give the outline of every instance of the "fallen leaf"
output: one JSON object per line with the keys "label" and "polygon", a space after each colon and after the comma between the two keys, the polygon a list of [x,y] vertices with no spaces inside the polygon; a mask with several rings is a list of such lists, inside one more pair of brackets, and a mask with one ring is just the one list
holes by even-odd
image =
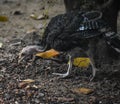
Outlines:
{"label": "fallen leaf", "polygon": [[27,34],[36,32],[36,29],[31,29],[26,32]]}
{"label": "fallen leaf", "polygon": [[4,16],[0,16],[0,22],[7,22],[8,21],[8,17]]}
{"label": "fallen leaf", "polygon": [[31,14],[30,16],[31,18],[36,20],[38,16],[34,14]]}
{"label": "fallen leaf", "polygon": [[33,19],[37,20],[48,19],[50,17],[46,14],[42,14],[37,16],[38,15],[32,14],[29,16]]}
{"label": "fallen leaf", "polygon": [[35,55],[42,58],[50,58],[56,56],[60,54],[59,52],[53,49],[51,49],[49,50],[44,52],[38,53]]}
{"label": "fallen leaf", "polygon": [[93,89],[85,88],[76,88],[72,90],[74,92],[79,94],[83,94],[87,95],[92,93],[94,90]]}
{"label": "fallen leaf", "polygon": [[29,79],[25,79],[27,80],[22,80],[19,84],[18,86],[21,88],[23,88],[27,86],[29,84],[33,82],[35,82],[35,80]]}
{"label": "fallen leaf", "polygon": [[39,20],[44,19],[48,19],[50,17],[48,15],[44,14],[40,15],[39,15],[37,19]]}
{"label": "fallen leaf", "polygon": [[29,79],[25,79],[27,80],[22,80],[22,82],[30,83],[35,82],[35,80]]}
{"label": "fallen leaf", "polygon": [[90,63],[90,58],[82,57],[77,57],[79,58],[74,58],[73,63],[73,65],[78,67],[85,68],[89,67]]}

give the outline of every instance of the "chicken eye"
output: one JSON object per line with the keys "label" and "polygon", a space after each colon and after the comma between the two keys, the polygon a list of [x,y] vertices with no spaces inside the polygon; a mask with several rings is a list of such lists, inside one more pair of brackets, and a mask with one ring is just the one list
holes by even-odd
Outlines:
{"label": "chicken eye", "polygon": [[21,53],[20,55],[21,57],[26,56],[26,53]]}

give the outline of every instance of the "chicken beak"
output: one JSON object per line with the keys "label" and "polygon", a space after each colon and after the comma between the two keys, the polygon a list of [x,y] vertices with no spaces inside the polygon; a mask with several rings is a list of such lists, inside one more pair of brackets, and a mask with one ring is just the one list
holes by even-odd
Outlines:
{"label": "chicken beak", "polygon": [[22,63],[20,62],[23,61],[25,58],[25,56],[21,56],[23,57],[19,56],[18,59],[18,64]]}
{"label": "chicken beak", "polygon": [[24,60],[26,56],[24,55],[22,55],[21,51],[18,56],[18,64],[22,63],[20,62]]}
{"label": "chicken beak", "polygon": [[18,60],[18,64],[20,64],[23,59],[23,58],[19,59]]}

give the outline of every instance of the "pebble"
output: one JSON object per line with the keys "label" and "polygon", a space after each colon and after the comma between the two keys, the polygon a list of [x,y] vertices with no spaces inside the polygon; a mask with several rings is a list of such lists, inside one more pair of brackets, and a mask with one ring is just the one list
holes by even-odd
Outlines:
{"label": "pebble", "polygon": [[6,100],[10,100],[11,96],[11,95],[7,93],[6,92],[4,96]]}
{"label": "pebble", "polygon": [[38,95],[39,97],[43,97],[44,95],[44,93],[39,93]]}
{"label": "pebble", "polygon": [[39,104],[40,102],[40,100],[36,98],[35,101],[35,103]]}

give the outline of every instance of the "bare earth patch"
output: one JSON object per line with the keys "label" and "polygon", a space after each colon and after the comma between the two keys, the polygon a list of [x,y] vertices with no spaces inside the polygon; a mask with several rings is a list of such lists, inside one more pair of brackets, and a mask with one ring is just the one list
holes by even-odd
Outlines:
{"label": "bare earth patch", "polygon": [[[33,0],[35,1],[29,0],[0,0],[0,15],[4,15],[8,17],[10,21],[4,23],[0,22],[0,42],[4,44],[0,50],[0,104],[120,104],[120,65],[108,65],[104,64],[98,71],[95,79],[90,82],[88,78],[90,73],[89,69],[87,70],[75,68],[74,67],[73,74],[70,78],[65,79],[61,79],[51,74],[54,72],[64,72],[67,70],[66,65],[61,65],[56,63],[49,60],[45,60],[41,59],[37,60],[33,65],[30,61],[18,64],[18,55],[20,51],[23,47],[28,45],[33,44],[39,43],[39,41],[46,25],[52,17],[56,15],[64,12],[64,8],[63,1],[59,0],[52,0],[52,2],[47,2],[47,0]],[[40,15],[46,12],[46,9],[50,19],[44,20],[35,20],[29,17],[32,13]],[[87,95],[80,93],[76,93],[72,90],[76,88],[88,88],[93,89],[93,92]],[[31,79],[35,81],[30,80],[27,82],[21,82],[27,79]],[[120,18],[117,23],[120,24]],[[29,31],[35,30],[33,33]],[[118,30],[120,30],[120,26],[119,26]],[[41,24],[43,27],[41,28]]]}

